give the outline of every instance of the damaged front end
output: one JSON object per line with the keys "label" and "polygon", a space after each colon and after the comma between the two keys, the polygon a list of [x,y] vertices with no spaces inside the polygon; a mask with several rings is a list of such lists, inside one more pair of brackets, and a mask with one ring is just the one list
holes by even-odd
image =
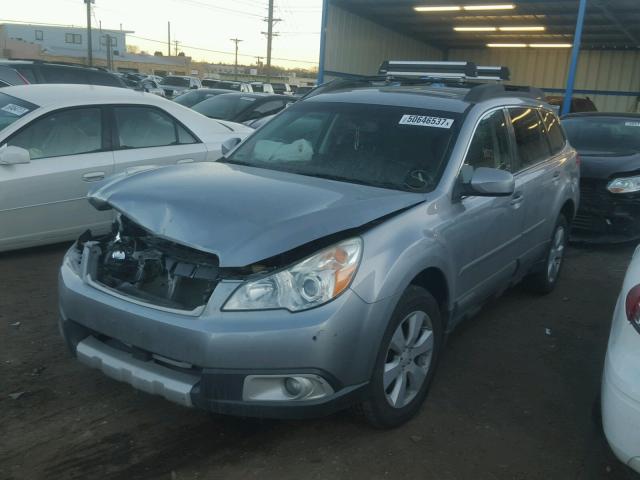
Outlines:
{"label": "damaged front end", "polygon": [[219,259],[216,255],[199,251],[158,237],[135,224],[123,215],[119,215],[110,234],[94,238],[89,231],[84,233],[77,242],[78,265],[85,280],[93,286],[118,296],[124,296],[129,300],[162,309],[197,315],[203,310],[220,279]]}

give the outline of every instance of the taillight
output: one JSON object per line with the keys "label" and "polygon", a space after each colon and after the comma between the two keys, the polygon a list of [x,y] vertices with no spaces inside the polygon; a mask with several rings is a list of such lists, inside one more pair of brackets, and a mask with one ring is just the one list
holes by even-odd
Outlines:
{"label": "taillight", "polygon": [[635,286],[628,292],[625,303],[626,311],[627,318],[634,327],[640,333],[640,284]]}

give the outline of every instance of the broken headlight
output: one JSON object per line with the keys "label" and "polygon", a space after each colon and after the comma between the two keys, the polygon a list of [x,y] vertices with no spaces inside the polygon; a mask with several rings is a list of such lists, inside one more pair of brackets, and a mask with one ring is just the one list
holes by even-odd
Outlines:
{"label": "broken headlight", "polygon": [[281,271],[260,279],[246,282],[234,292],[224,306],[223,310],[245,310],[286,309],[290,311],[301,311],[321,305],[335,298],[350,286],[361,258],[362,242],[361,238],[353,238],[341,242]]}

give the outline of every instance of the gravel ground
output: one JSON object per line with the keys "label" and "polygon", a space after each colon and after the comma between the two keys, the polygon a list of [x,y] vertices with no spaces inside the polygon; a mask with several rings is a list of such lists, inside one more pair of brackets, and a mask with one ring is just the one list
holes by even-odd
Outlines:
{"label": "gravel ground", "polygon": [[450,338],[429,397],[418,418],[393,431],[374,431],[348,413],[311,421],[264,421],[217,417],[182,408],[109,379],[70,358],[56,328],[56,271],[66,246],[57,246],[0,254],[0,478],[5,479],[214,479],[353,479],[412,478],[437,479],[640,479],[618,462],[608,448],[594,413],[612,311],[633,248],[629,246],[601,249],[571,248],[557,291],[547,297],[536,297],[517,287],[485,307],[478,316],[462,325]]}

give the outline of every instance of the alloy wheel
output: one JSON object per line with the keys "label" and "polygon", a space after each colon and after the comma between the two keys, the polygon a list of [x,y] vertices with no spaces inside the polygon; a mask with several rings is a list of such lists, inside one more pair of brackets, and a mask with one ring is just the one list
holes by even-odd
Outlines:
{"label": "alloy wheel", "polygon": [[433,330],[431,320],[425,311],[414,311],[406,316],[399,324],[392,337],[387,351],[383,374],[383,385],[388,403],[395,408],[402,408],[409,404],[419,392],[427,377],[431,363],[434,341]]}
{"label": "alloy wheel", "polygon": [[556,280],[562,263],[565,247],[565,228],[562,226],[558,226],[554,234],[549,254],[547,270],[549,280],[552,284]]}

